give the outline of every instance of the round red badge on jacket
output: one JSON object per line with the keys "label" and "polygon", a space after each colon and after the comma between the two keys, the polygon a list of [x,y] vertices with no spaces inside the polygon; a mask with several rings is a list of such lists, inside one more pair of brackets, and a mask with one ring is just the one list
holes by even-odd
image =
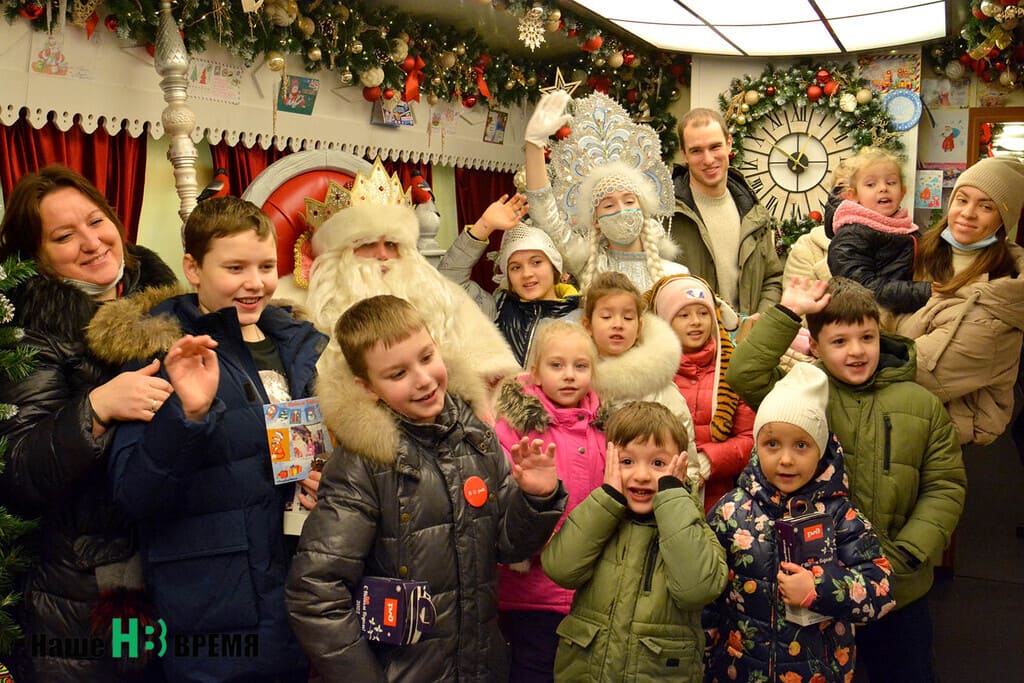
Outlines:
{"label": "round red badge on jacket", "polygon": [[481,507],[486,503],[488,496],[488,491],[487,486],[484,480],[478,476],[471,476],[465,481],[463,489],[465,499],[473,507]]}

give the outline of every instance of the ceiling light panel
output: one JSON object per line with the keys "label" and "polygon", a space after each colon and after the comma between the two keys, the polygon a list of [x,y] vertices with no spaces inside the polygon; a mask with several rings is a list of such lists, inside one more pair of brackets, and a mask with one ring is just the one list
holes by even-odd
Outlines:
{"label": "ceiling light panel", "polygon": [[746,54],[754,56],[795,55],[814,55],[840,52],[840,48],[821,22],[802,22],[800,23],[774,26],[770,28],[765,26],[746,26],[742,27],[718,25],[718,29],[728,40],[742,48]]}
{"label": "ceiling light panel", "polygon": [[943,37],[945,33],[945,5],[941,2],[907,8],[891,10],[884,13],[831,19],[830,23],[839,40],[848,51],[855,51],[920,42]]}
{"label": "ceiling light panel", "polygon": [[742,3],[742,10],[738,12],[735,4],[721,0],[681,0],[683,5],[702,19],[717,27],[724,25],[761,26],[802,22],[820,22],[819,17],[807,0],[772,0],[761,2],[750,2]]}
{"label": "ceiling light panel", "polygon": [[711,29],[703,25],[695,26],[654,24],[617,21],[616,23],[625,30],[661,49],[673,51],[725,55],[741,55],[742,53]]}

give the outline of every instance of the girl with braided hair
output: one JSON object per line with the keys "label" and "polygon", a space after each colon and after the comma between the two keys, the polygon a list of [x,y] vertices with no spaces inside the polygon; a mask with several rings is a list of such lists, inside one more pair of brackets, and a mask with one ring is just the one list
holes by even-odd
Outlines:
{"label": "girl with braided hair", "polygon": [[[575,275],[585,290],[599,272],[614,271],[623,273],[643,292],[664,275],[689,273],[687,267],[670,260],[679,253],[660,221],[672,214],[674,202],[670,173],[660,156],[660,144],[657,134],[648,126],[635,124],[621,106],[600,92],[574,103],[574,116],[563,112],[572,99],[564,90],[543,95],[526,127],[526,184],[531,216],[535,224],[549,234],[562,253],[567,271]],[[551,144],[551,163],[546,165],[544,151],[550,136],[568,124],[572,130],[567,138]]]}

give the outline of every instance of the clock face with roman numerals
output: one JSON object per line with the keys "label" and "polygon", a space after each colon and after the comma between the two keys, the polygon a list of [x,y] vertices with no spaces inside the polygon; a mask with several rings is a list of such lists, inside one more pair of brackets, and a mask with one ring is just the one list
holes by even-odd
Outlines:
{"label": "clock face with roman numerals", "polygon": [[852,138],[841,130],[838,119],[827,111],[806,105],[800,106],[794,104],[768,113],[760,120],[762,124],[740,141],[744,151],[743,162],[739,167],[762,204],[778,219],[806,217],[811,211],[823,212],[829,193],[829,174],[842,160],[855,154]]}

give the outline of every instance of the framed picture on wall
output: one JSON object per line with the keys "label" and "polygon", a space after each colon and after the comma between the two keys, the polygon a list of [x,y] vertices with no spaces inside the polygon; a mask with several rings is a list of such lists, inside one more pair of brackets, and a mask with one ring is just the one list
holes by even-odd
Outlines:
{"label": "framed picture on wall", "polygon": [[508,121],[508,113],[501,110],[489,109],[484,129],[483,140],[485,142],[496,144],[503,144],[504,136]]}

